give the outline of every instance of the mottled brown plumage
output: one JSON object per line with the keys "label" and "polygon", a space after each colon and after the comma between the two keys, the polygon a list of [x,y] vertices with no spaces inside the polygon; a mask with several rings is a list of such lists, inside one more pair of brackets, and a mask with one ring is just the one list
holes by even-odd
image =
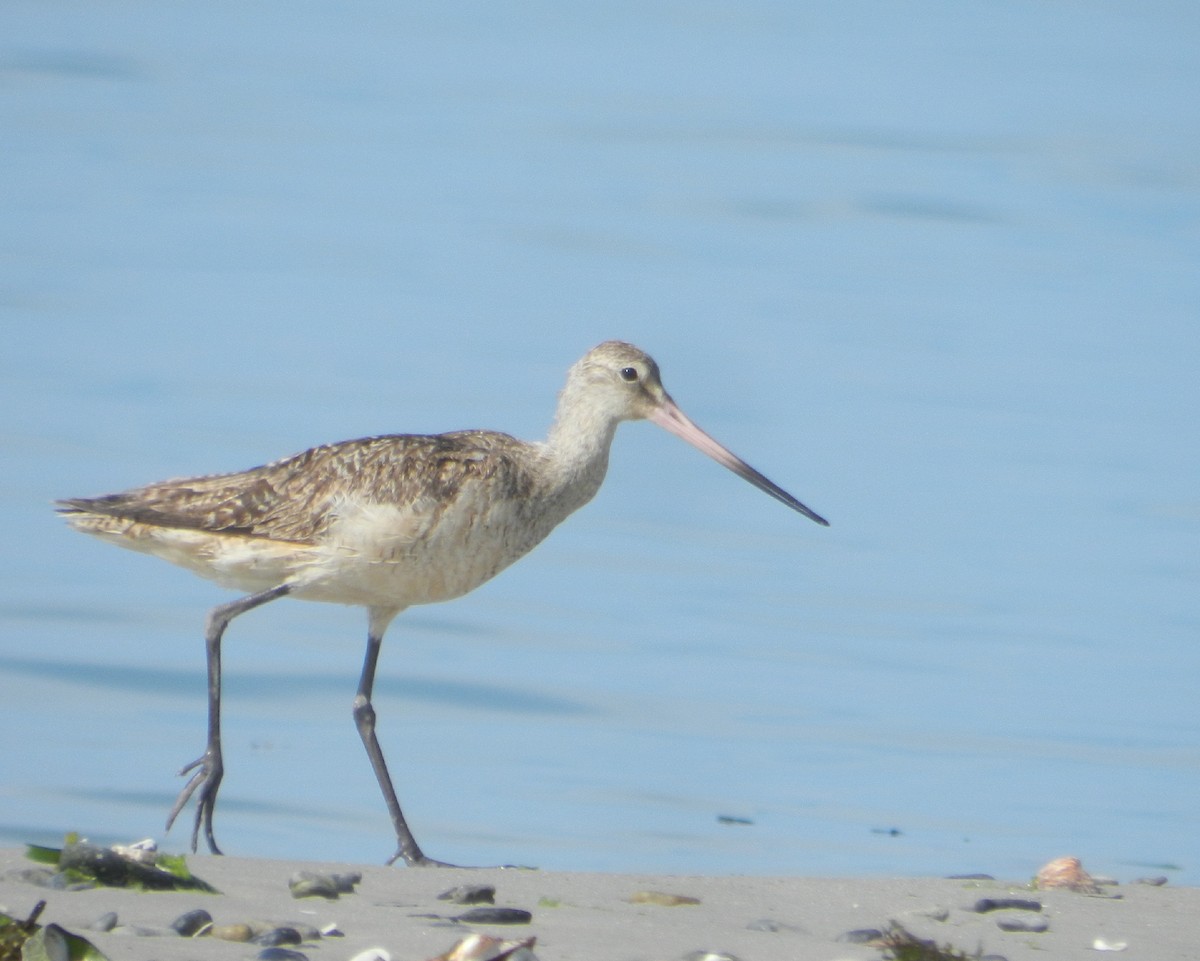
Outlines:
{"label": "mottled brown plumage", "polygon": [[490,485],[526,498],[535,484],[528,463],[533,447],[504,433],[470,430],[436,435],[386,435],[322,445],[244,472],[176,479],[99,497],[60,500],[61,513],[93,515],[158,526],[264,538],[314,546],[327,533],[337,503],[350,496],[402,507],[427,497],[447,505],[474,484]]}
{"label": "mottled brown plumage", "polygon": [[244,472],[167,481],[101,497],[60,500],[59,509],[73,527],[121,546],[159,556],[247,595],[212,609],[206,630],[209,676],[209,727],[205,753],[180,773],[194,772],[170,812],[168,828],[194,793],[198,799],[191,848],[203,828],[209,848],[219,854],[211,824],[223,771],[220,738],[220,643],[227,624],[238,615],[283,596],[365,606],[369,614],[368,646],[354,708],[355,720],[391,815],[398,845],[395,855],[411,865],[439,863],[423,855],[404,819],[375,733],[375,714],[370,700],[382,636],[395,615],[410,605],[444,601],[474,589],[533,548],[562,520],[593,497],[605,477],[611,440],[620,421],[647,418],[675,433],[762,490],[820,524],[827,522],[695,427],[664,391],[655,362],[634,346],[612,340],[594,348],[570,369],[547,441],[533,444],[498,432],[474,430],[435,435],[388,435],[325,445]]}

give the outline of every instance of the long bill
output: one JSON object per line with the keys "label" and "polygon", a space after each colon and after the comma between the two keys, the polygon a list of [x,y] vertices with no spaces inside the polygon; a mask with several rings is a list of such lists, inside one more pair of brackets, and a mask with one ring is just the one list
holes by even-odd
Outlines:
{"label": "long bill", "polygon": [[684,414],[669,396],[664,395],[660,403],[647,416],[651,421],[687,442],[756,487],[813,521],[827,527],[829,522],[739,458],[702,430]]}

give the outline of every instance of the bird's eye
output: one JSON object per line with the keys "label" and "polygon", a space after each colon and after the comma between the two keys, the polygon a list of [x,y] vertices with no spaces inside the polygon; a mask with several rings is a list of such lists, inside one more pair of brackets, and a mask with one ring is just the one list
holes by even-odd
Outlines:
{"label": "bird's eye", "polygon": [[637,381],[639,376],[636,368],[630,367],[625,367],[620,370],[620,375],[624,381],[631,383]]}

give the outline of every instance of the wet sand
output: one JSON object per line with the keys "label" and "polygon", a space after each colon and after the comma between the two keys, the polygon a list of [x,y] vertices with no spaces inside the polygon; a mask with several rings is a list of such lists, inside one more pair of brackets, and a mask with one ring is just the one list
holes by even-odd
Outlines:
{"label": "wet sand", "polygon": [[[39,899],[49,902],[40,920],[85,936],[115,961],[228,961],[257,958],[261,946],[206,938],[184,939],[169,929],[172,921],[186,911],[204,907],[220,925],[248,922],[298,923],[318,928],[334,922],[343,935],[293,946],[311,961],[347,961],[368,948],[384,948],[395,961],[425,961],[441,954],[472,931],[515,939],[535,935],[538,961],[675,961],[699,951],[729,954],[743,961],[830,961],[881,958],[879,946],[838,940],[849,931],[883,928],[895,920],[917,935],[964,952],[1035,961],[1112,958],[1178,961],[1200,957],[1200,889],[1125,883],[1090,896],[1066,890],[1031,891],[1027,882],[917,878],[845,878],[650,876],[490,869],[472,870],[414,869],[201,856],[187,859],[192,872],[221,891],[216,895],[187,892],[151,893],[109,888],[62,892],[35,885],[19,876],[35,865],[18,849],[0,849],[0,907],[23,918]],[[440,892],[465,883],[495,885],[495,906],[527,909],[534,915],[530,924],[466,924],[446,919],[471,909],[436,898]],[[333,900],[292,898],[287,881],[299,870],[362,873],[355,891]],[[1041,911],[1008,909],[979,913],[975,905],[984,898],[1040,901]],[[648,890],[698,899],[698,904],[637,903],[630,898]],[[996,922],[1003,917],[1048,924],[1044,933],[1003,931]],[[121,926],[108,934],[86,929],[96,918],[115,910]]]}

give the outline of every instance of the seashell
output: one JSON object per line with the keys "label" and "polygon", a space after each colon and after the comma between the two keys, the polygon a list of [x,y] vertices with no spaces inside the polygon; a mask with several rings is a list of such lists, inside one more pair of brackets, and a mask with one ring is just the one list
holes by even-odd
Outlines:
{"label": "seashell", "polygon": [[153,838],[146,838],[129,845],[112,845],[111,850],[116,854],[126,860],[145,865],[155,866],[157,859],[157,845]]}
{"label": "seashell", "polygon": [[1040,889],[1051,888],[1064,888],[1083,893],[1099,893],[1099,889],[1094,879],[1082,867],[1080,860],[1074,857],[1061,857],[1048,862],[1038,872],[1035,879],[1035,886]]}
{"label": "seashell", "polygon": [[372,947],[361,952],[352,957],[349,961],[392,961],[392,957],[388,951],[381,947]]}
{"label": "seashell", "polygon": [[429,961],[537,961],[531,950],[536,941],[535,936],[517,940],[505,940],[489,935],[473,934],[459,941],[449,951]]}

